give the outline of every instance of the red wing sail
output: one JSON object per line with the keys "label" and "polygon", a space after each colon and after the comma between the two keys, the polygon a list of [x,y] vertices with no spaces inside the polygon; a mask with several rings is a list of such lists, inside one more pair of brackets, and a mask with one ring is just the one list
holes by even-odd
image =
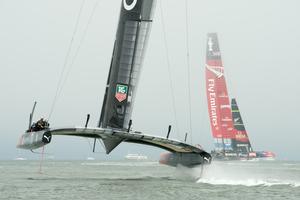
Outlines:
{"label": "red wing sail", "polygon": [[236,100],[232,99],[231,104],[229,99],[224,73],[224,68],[222,62],[220,50],[216,33],[209,33],[207,37],[206,64],[206,87],[208,106],[209,115],[212,133],[214,140],[216,156],[222,155],[227,157],[254,157],[273,158],[276,156],[271,152],[254,152],[251,146],[249,138],[242,120]]}
{"label": "red wing sail", "polygon": [[211,125],[212,133],[214,139],[215,149],[216,151],[229,150],[233,150],[233,146],[232,142],[235,137],[233,127],[231,108],[226,85],[224,74],[224,69],[221,58],[217,35],[216,33],[209,33],[207,41],[206,62],[206,87],[208,106],[209,116]]}

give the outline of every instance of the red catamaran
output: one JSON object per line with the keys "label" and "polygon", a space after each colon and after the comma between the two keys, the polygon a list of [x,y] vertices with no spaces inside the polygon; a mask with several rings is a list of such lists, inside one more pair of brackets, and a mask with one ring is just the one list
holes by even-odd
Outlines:
{"label": "red catamaran", "polygon": [[[206,87],[208,106],[209,115],[212,133],[214,140],[214,149],[212,153],[215,159],[230,160],[254,158],[255,157],[264,157],[261,153],[253,151],[244,125],[235,99],[230,100],[228,94],[224,73],[224,68],[222,62],[220,50],[217,35],[216,33],[209,33],[207,38],[206,61]],[[268,156],[274,157],[274,154],[269,152]]]}

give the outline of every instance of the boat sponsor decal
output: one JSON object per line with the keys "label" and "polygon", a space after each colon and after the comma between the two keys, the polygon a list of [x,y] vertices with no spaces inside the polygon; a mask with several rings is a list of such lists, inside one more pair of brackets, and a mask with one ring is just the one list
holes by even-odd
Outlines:
{"label": "boat sponsor decal", "polygon": [[248,136],[247,135],[244,131],[237,131],[236,136],[235,134],[235,139],[239,141],[248,142],[249,140]]}
{"label": "boat sponsor decal", "polygon": [[42,136],[48,141],[46,142],[50,142],[50,140],[51,136],[49,136],[47,137],[46,135]]}
{"label": "boat sponsor decal", "polygon": [[212,124],[215,128],[216,127],[218,126],[217,115],[216,97],[215,88],[215,80],[213,79],[208,79],[208,90],[209,96],[208,94],[210,106],[210,111]]}
{"label": "boat sponsor decal", "polygon": [[241,117],[238,117],[234,119],[234,122],[237,122],[235,123],[239,122],[240,118]]}
{"label": "boat sponsor decal", "polygon": [[47,144],[48,143],[52,142],[51,141],[52,136],[51,133],[47,132],[43,134],[43,136],[42,141]]}
{"label": "boat sponsor decal", "polygon": [[[225,108],[231,109],[231,106],[227,104],[228,105],[220,105],[221,110],[222,109],[226,109]],[[220,96],[219,95],[219,97],[220,97]]]}
{"label": "boat sponsor decal", "polygon": [[222,118],[221,121],[226,122],[231,122],[232,120],[233,119],[226,116],[224,117],[226,118]]}
{"label": "boat sponsor decal", "polygon": [[215,51],[211,53],[213,54],[212,55],[217,57],[221,56],[221,53],[219,51]]}
{"label": "boat sponsor decal", "polygon": [[208,44],[207,42],[208,47],[209,55],[215,57],[220,57],[221,55],[221,53],[218,49],[218,45],[215,46],[215,45],[212,38],[210,36],[208,39]]}
{"label": "boat sponsor decal", "polygon": [[116,92],[115,95],[116,99],[120,102],[124,101],[127,97],[128,90],[128,86],[127,85],[117,84],[116,88]]}
{"label": "boat sponsor decal", "polygon": [[129,3],[126,2],[131,0],[123,0],[123,4],[125,9],[128,11],[132,10],[136,5],[138,0],[133,0],[131,1],[133,2]]}
{"label": "boat sponsor decal", "polygon": [[213,44],[212,39],[210,36],[208,39],[208,49],[209,51],[213,51]]}

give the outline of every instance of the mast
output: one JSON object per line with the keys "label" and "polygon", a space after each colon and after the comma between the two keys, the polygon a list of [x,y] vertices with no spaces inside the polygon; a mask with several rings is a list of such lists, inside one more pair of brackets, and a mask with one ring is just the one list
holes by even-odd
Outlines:
{"label": "mast", "polygon": [[251,146],[249,138],[243,122],[238,106],[235,98],[234,97],[231,101],[232,116],[233,120],[235,137],[235,145],[236,151],[244,153],[248,153],[253,151]]}
{"label": "mast", "polygon": [[99,124],[98,127],[109,128],[115,128],[124,130],[128,128],[129,122],[131,118],[136,91],[141,70],[152,21],[152,15],[154,8],[155,0],[122,0],[121,9],[112,58],[110,69],[105,92]]}
{"label": "mast", "polygon": [[224,68],[222,62],[220,50],[216,33],[208,33],[207,38],[206,61],[206,87],[208,106],[209,115],[212,133],[214,140],[215,150],[220,152],[221,151],[229,151],[233,150],[233,139],[235,138],[233,130],[233,126],[231,108],[225,79],[224,74]]}

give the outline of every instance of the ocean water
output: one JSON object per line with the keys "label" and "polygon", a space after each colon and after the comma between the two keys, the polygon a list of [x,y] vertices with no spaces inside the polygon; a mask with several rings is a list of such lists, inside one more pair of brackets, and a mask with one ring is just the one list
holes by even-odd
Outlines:
{"label": "ocean water", "polygon": [[300,162],[275,161],[215,162],[208,166],[192,168],[192,169],[182,167],[174,168],[160,165],[156,162],[131,162],[123,161],[117,162],[99,161],[95,160],[93,161],[44,161],[42,165],[42,171],[40,174],[40,161],[0,161],[0,199],[69,199],[73,200],[78,199],[102,199],[106,200],[120,199],[124,200],[147,199],[155,200],[176,199],[186,200],[190,199],[217,200],[228,199],[232,200],[239,199],[248,200],[252,199],[273,200],[291,199],[300,200]]}

